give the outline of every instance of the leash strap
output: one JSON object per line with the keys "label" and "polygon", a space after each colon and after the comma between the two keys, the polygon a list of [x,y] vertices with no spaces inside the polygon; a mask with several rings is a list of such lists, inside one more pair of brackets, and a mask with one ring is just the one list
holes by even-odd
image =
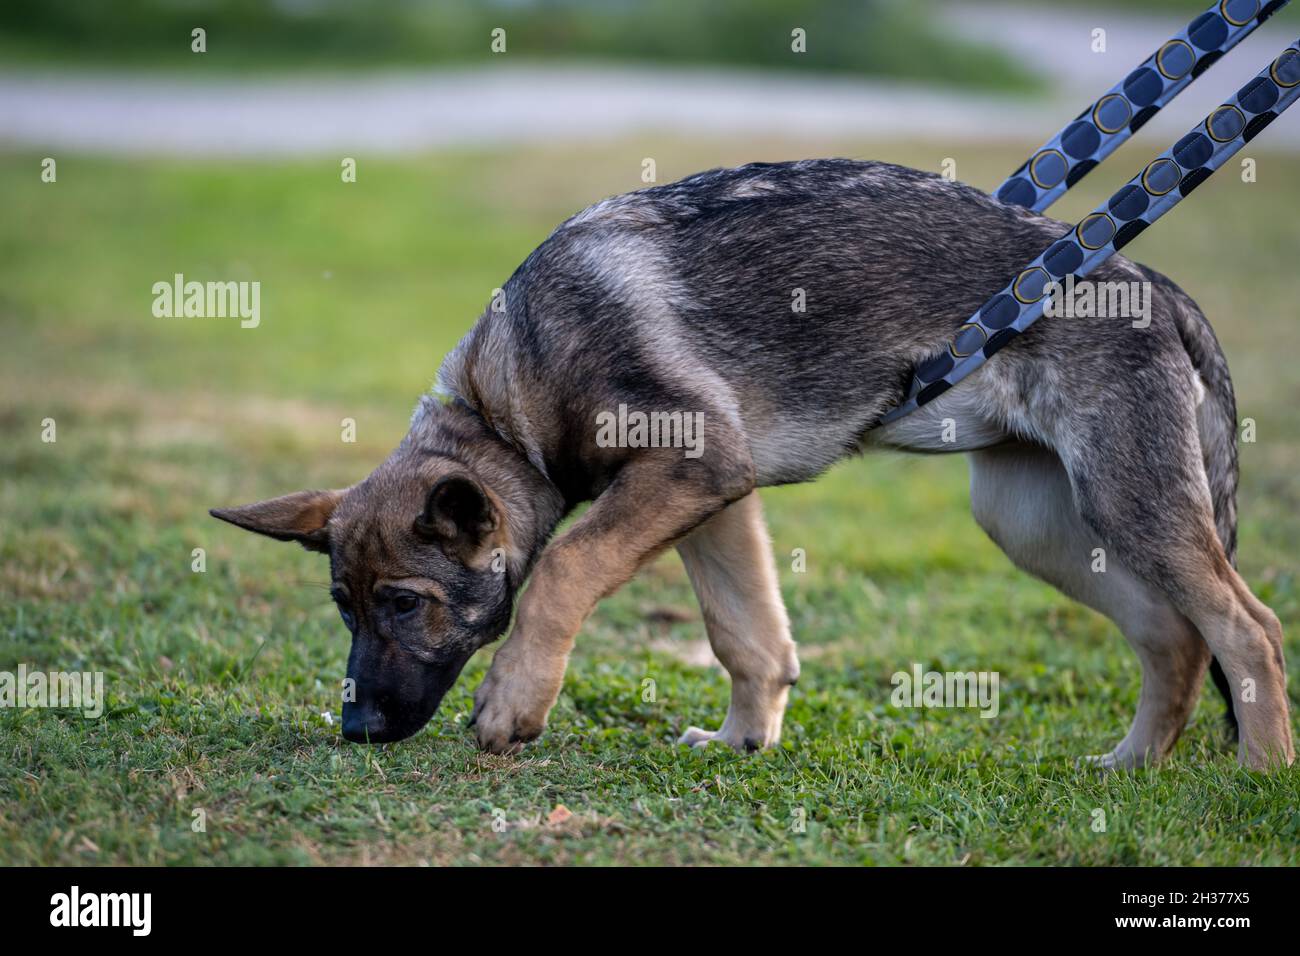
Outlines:
{"label": "leash strap", "polygon": [[889,423],[937,397],[972,372],[1042,315],[1053,283],[1060,283],[1069,274],[1081,279],[1133,239],[1198,186],[1300,97],[1300,43],[1298,39],[1225,103],[1145,167],[1125,185],[1051,245],[961,326],[943,352],[925,361],[915,369],[906,400],[883,416],[881,424]]}
{"label": "leash strap", "polygon": [[1114,151],[1203,72],[1290,0],[1273,0],[1263,5],[1260,0],[1220,0],[1180,31],[1034,153],[994,193],[999,200],[1042,212]]}

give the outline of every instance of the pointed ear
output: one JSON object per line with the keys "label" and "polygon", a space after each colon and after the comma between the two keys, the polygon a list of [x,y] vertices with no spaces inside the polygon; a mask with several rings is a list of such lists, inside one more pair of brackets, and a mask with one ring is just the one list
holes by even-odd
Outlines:
{"label": "pointed ear", "polygon": [[303,491],[235,508],[209,510],[212,516],[240,527],[282,541],[296,541],[309,550],[328,553],[329,547],[327,523],[346,490],[313,490]]}
{"label": "pointed ear", "polygon": [[428,493],[424,509],[413,525],[415,532],[425,539],[438,541],[467,560],[482,546],[488,537],[499,525],[499,519],[495,506],[478,483],[466,475],[452,475],[440,479]]}

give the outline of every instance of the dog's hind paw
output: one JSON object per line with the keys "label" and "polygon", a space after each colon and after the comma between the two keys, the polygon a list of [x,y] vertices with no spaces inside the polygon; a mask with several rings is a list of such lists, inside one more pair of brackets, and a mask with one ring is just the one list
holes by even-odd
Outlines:
{"label": "dog's hind paw", "polygon": [[702,747],[715,742],[725,744],[735,750],[743,752],[752,752],[767,746],[767,741],[752,737],[739,737],[735,739],[724,730],[716,731],[709,731],[693,726],[687,729],[678,740],[678,745],[687,745],[693,748]]}
{"label": "dog's hind paw", "polygon": [[707,731],[701,728],[691,726],[679,737],[677,743],[681,745],[695,746],[707,744],[716,737],[717,732],[711,731]]}
{"label": "dog's hind paw", "polygon": [[1102,755],[1090,755],[1079,758],[1078,764],[1082,767],[1091,767],[1102,770],[1128,770],[1139,769],[1145,765],[1145,760],[1139,754],[1122,754],[1117,751],[1112,751]]}

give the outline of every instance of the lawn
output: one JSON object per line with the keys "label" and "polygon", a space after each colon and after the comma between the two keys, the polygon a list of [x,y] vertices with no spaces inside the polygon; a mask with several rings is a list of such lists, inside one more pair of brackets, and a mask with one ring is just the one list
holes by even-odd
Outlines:
{"label": "lawn", "polygon": [[[547,735],[517,758],[479,755],[464,722],[491,651],[480,653],[425,732],[375,750],[343,742],[336,717],[349,642],[326,593],[327,566],[319,556],[244,534],[207,517],[207,507],[358,480],[395,444],[439,361],[518,262],[566,215],[605,195],[638,187],[642,157],[655,156],[661,182],[713,165],[810,155],[858,155],[935,169],[954,149],[904,143],[689,143],[660,140],[442,155],[400,162],[360,159],[356,184],[341,183],[337,159],[294,163],[129,162],[62,156],[56,184],[41,183],[39,155],[0,154],[0,669],[103,670],[110,706],[98,721],[56,710],[0,709],[0,864],[466,863],[1274,864],[1300,861],[1298,769],[1268,777],[1239,770],[1220,728],[1222,706],[1210,688],[1170,762],[1158,771],[1108,776],[1075,767],[1078,755],[1107,751],[1127,729],[1140,689],[1137,662],[1113,625],[1016,571],[968,518],[963,460],[882,456],[846,463],[817,484],[763,492],[803,669],[777,750],[750,756],[673,745],[686,725],[716,726],[726,710],[727,679],[702,656],[704,628],[677,556],[668,554],[599,608],[583,630]],[[1258,440],[1242,446],[1241,568],[1287,628],[1293,702],[1300,685],[1300,430],[1294,266],[1300,159],[1251,148],[1259,181],[1243,184],[1232,165],[1126,251],[1180,280],[1216,322]],[[985,720],[972,710],[900,710],[890,704],[890,675],[911,666],[1000,672],[1001,713]],[[261,326],[242,330],[237,319],[154,318],[151,285],[180,272],[193,279],[255,279],[262,283]],[[1055,211],[1064,217],[1084,213],[1158,147],[1134,144],[1082,183]],[[1017,147],[965,147],[955,152],[959,177],[989,189],[1023,157]],[[342,419],[356,420],[356,442],[341,441]],[[55,419],[57,441],[42,442],[43,419]],[[793,550],[807,552],[806,571],[793,570]]]}

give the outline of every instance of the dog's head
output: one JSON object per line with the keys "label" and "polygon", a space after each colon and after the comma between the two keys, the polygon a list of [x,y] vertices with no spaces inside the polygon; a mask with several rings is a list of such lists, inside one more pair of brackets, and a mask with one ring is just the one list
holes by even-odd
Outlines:
{"label": "dog's head", "polygon": [[444,458],[419,464],[389,461],[360,484],[342,491],[304,491],[236,508],[211,510],[212,515],[245,529],[330,555],[331,595],[352,638],[342,709],[342,733],[350,741],[376,743],[400,740],[423,728],[474,652],[504,633],[512,613],[513,589],[503,556],[509,543],[503,506],[474,476]]}

